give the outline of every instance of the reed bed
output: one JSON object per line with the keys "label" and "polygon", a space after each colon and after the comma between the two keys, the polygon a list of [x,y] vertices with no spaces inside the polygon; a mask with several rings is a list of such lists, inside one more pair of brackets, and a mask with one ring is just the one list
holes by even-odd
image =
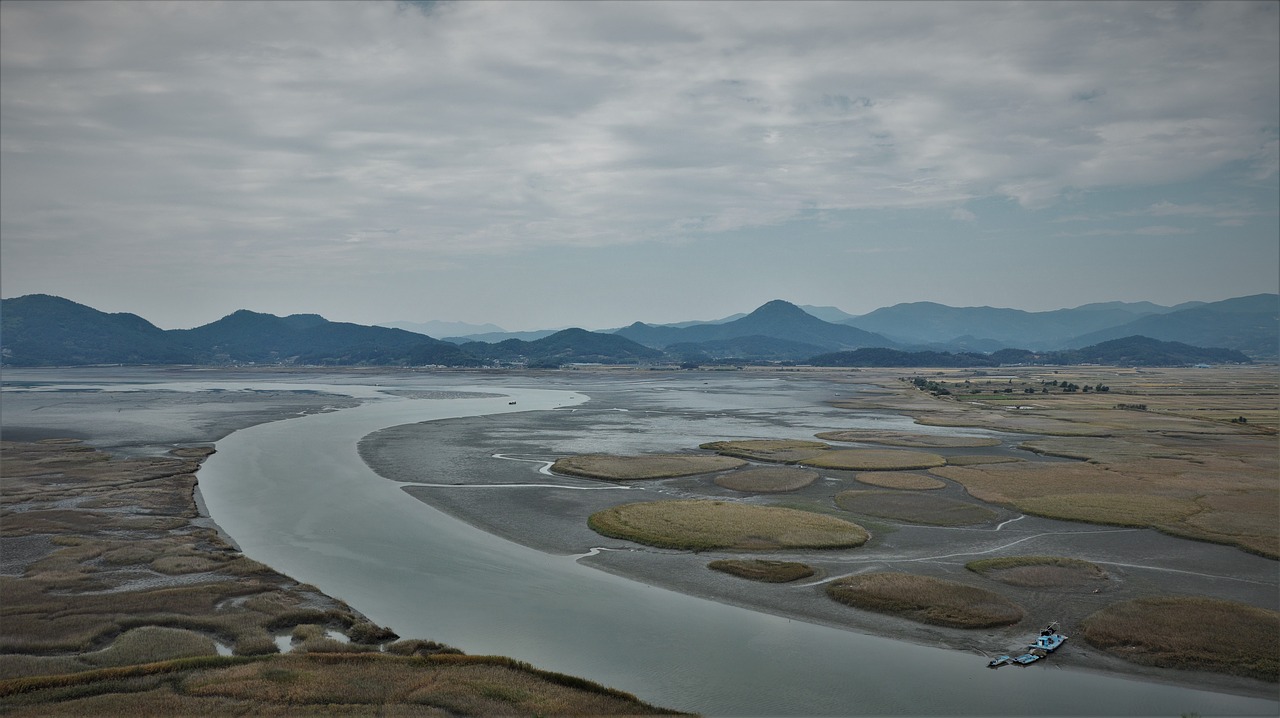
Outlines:
{"label": "reed bed", "polygon": [[806,564],[798,562],[776,561],[757,559],[748,560],[718,560],[708,563],[709,568],[746,579],[769,583],[784,583],[814,576],[816,572],[813,568]]}
{"label": "reed bed", "polygon": [[812,485],[819,477],[819,472],[787,467],[761,467],[740,470],[718,476],[714,481],[717,485],[738,491],[752,493],[772,493],[793,491]]}
{"label": "reed bed", "polygon": [[958,628],[986,628],[1015,624],[1025,615],[1020,607],[997,593],[965,584],[931,577],[893,572],[881,572],[849,576],[830,583],[826,589],[828,596],[837,601],[853,607],[897,616],[922,623]]}
{"label": "reed bed", "polygon": [[836,505],[842,509],[853,513],[904,522],[937,526],[959,526],[977,524],[991,521],[998,516],[997,512],[983,506],[948,498],[912,492],[864,490],[849,490],[838,493],[834,498]]}
{"label": "reed bed", "polygon": [[908,448],[972,448],[997,446],[1001,443],[999,439],[986,437],[945,436],[924,434],[915,434],[866,430],[846,430],[820,433],[815,436],[821,440],[854,443],[871,443]]}
{"label": "reed bed", "polygon": [[205,658],[191,659],[19,681],[0,682],[0,708],[9,716],[92,716],[115,715],[147,716],[334,715],[650,715],[675,714],[639,701],[634,696],[574,677],[535,669],[526,664],[501,657],[437,656],[422,658],[363,654],[294,654],[260,659]]}
{"label": "reed bed", "polygon": [[1011,463],[1021,462],[1025,460],[1017,457],[998,455],[959,455],[955,456],[950,456],[946,458],[947,465],[956,466],[967,466],[988,464]]}
{"label": "reed bed", "polygon": [[713,442],[702,444],[699,448],[716,452],[720,454],[755,461],[790,464],[803,461],[830,449],[827,443],[803,440],[735,440]]}
{"label": "reed bed", "polygon": [[938,479],[926,475],[904,472],[873,471],[857,473],[857,480],[861,482],[887,489],[912,490],[932,490],[945,488],[946,483]]}
{"label": "reed bed", "polygon": [[550,469],[556,473],[588,478],[621,481],[672,478],[734,469],[747,464],[743,460],[725,456],[716,456],[681,454],[660,454],[636,456],[623,456],[598,454],[567,457],[557,460]]}
{"label": "reed bed", "polygon": [[1138,599],[1111,605],[1086,618],[1083,623],[1083,637],[1088,643],[1132,662],[1168,668],[1209,671],[1250,677],[1273,682],[1280,681],[1280,612],[1228,601],[1195,597],[1160,597]]}
{"label": "reed bed", "polygon": [[1035,588],[1068,587],[1096,589],[1109,578],[1104,570],[1091,562],[1073,558],[1050,556],[1013,556],[973,561],[966,564],[967,569],[987,578],[1015,586]]}
{"label": "reed bed", "polygon": [[870,538],[868,532],[859,525],[835,517],[787,508],[757,506],[716,500],[675,500],[624,504],[591,514],[588,524],[595,531],[609,537],[629,540],[656,547],[699,551],[714,549],[765,550],[850,548],[860,546]]}
{"label": "reed bed", "polygon": [[875,471],[925,469],[944,466],[947,462],[942,456],[928,452],[896,450],[856,449],[843,449],[823,452],[798,462],[808,466],[840,470]]}

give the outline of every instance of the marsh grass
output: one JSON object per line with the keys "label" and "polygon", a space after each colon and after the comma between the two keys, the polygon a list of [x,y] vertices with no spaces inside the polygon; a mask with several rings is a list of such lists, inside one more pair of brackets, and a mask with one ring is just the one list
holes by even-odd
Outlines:
{"label": "marsh grass", "polygon": [[735,440],[703,443],[699,448],[716,452],[723,455],[737,457],[749,460],[776,463],[797,463],[831,449],[827,443],[803,440]]}
{"label": "marsh grass", "polygon": [[959,455],[946,457],[946,464],[953,466],[966,466],[988,464],[1011,463],[1021,462],[1025,460],[1017,457],[998,455]]}
{"label": "marsh grass", "polygon": [[945,488],[945,482],[932,477],[920,474],[901,472],[861,472],[856,475],[858,481],[883,488],[906,490],[931,490]]}
{"label": "marsh grass", "polygon": [[754,559],[748,560],[715,560],[707,564],[709,568],[746,579],[769,583],[784,583],[814,576],[816,571],[805,563]]}
{"label": "marsh grass", "polygon": [[1133,662],[1168,668],[1209,671],[1246,676],[1273,682],[1280,681],[1280,612],[1222,600],[1194,597],[1161,597],[1137,599],[1111,605],[1086,618],[1083,623],[1083,638],[1090,644]]}
{"label": "marsh grass", "polygon": [[732,502],[711,500],[675,500],[626,504],[599,511],[590,516],[588,524],[595,531],[609,537],[629,540],[655,547],[690,550],[727,549],[758,550],[851,548],[864,544],[870,536],[862,527],[839,518],[786,508],[756,506]]}
{"label": "marsh grass", "polygon": [[839,493],[833,498],[837,506],[849,512],[904,522],[940,526],[958,526],[989,522],[998,516],[997,512],[983,506],[948,498],[912,492],[861,490],[850,490]]}
{"label": "marsh grass", "polygon": [[926,452],[901,450],[851,449],[843,449],[824,452],[800,461],[803,465],[829,469],[867,471],[925,469],[943,466],[947,462],[942,456]]}
{"label": "marsh grass", "polygon": [[733,469],[745,465],[745,461],[724,456],[716,456],[681,454],[661,454],[634,456],[599,455],[570,456],[558,460],[550,467],[553,472],[568,475],[607,480],[642,480],[680,477]]}
{"label": "marsh grass", "polygon": [[839,579],[827,585],[826,592],[832,599],[854,607],[902,617],[918,622],[957,628],[987,628],[1018,623],[1024,615],[1021,608],[999,594],[962,583],[930,577],[894,572],[883,572],[856,575]]}
{"label": "marsh grass", "polygon": [[[54,532],[45,553],[29,563],[22,577],[0,576],[0,651],[10,655],[0,662],[0,677],[67,668],[67,663],[40,659],[75,653],[78,665],[141,663],[172,658],[174,653],[213,652],[212,635],[230,644],[238,655],[276,652],[270,633],[302,623],[317,623],[349,631],[370,641],[388,640],[395,635],[370,623],[341,603],[297,585],[263,565],[237,554],[209,528],[189,526],[186,516],[194,506],[188,472],[196,465],[186,461],[115,461],[78,445],[5,443],[2,469],[7,489],[11,472],[22,476],[24,489],[33,492],[44,481],[59,485],[56,496],[75,498],[75,492],[95,498],[95,504],[119,504],[126,510],[112,513],[76,508],[52,508],[32,493],[23,498],[24,511],[10,511],[13,501],[7,490],[0,501],[2,542],[48,530]],[[60,486],[72,470],[77,480],[73,491]],[[58,452],[72,452],[71,460],[61,461]],[[39,471],[57,465],[59,471]],[[169,530],[176,522],[182,532]],[[133,509],[155,512],[139,515]]]}
{"label": "marsh grass", "polygon": [[740,470],[718,476],[713,480],[717,485],[737,491],[755,493],[770,493],[794,491],[809,486],[819,478],[819,472],[787,467],[760,467]]}
{"label": "marsh grass", "polygon": [[984,437],[944,436],[924,434],[914,434],[865,430],[846,430],[820,433],[815,437],[823,440],[856,443],[871,443],[908,448],[971,448],[997,446],[1001,443],[999,439]]}
{"label": "marsh grass", "polygon": [[1108,579],[1106,572],[1095,564],[1078,559],[1050,556],[1014,556],[973,561],[966,564],[967,569],[985,577],[1014,586],[1037,588],[1059,587],[1078,588],[1095,588]]}
{"label": "marsh grass", "polygon": [[[457,650],[427,641],[399,642],[395,651],[429,655],[429,659],[378,655],[375,643],[394,640],[395,634],[368,621],[345,605],[235,552],[211,529],[190,525],[194,462],[168,460],[119,462],[81,445],[4,443],[1,537],[34,545],[24,576],[0,576],[0,714],[20,716],[73,716],[340,715],[654,714],[664,712],[626,695],[574,677],[539,671],[509,659],[459,656]],[[273,634],[296,629],[302,640],[301,651],[279,656]],[[211,636],[232,644],[235,657],[218,656]],[[352,644],[327,638],[326,628],[345,630]],[[53,508],[54,502],[87,497],[74,508]],[[191,449],[183,456],[200,459],[212,450]],[[51,536],[47,544],[23,536]]]}

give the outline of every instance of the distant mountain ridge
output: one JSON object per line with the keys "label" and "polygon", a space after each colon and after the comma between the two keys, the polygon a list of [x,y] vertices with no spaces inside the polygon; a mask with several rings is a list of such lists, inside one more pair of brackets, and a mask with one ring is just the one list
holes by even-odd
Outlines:
{"label": "distant mountain ridge", "polygon": [[763,336],[815,346],[827,351],[877,346],[898,346],[895,342],[873,333],[849,326],[827,322],[811,315],[795,305],[781,300],[769,301],[743,318],[719,324],[701,324],[682,328],[650,325],[637,322],[614,333],[653,348],[661,348],[675,344],[691,344],[756,336]]}
{"label": "distant mountain ridge", "polygon": [[[1077,343],[1076,348],[1021,347],[971,335],[929,345],[902,343],[849,325],[825,321],[788,302],[776,299],[737,319],[677,326],[636,323],[610,333],[570,328],[528,340],[509,338],[499,342],[441,340],[401,329],[332,322],[317,314],[298,314],[282,317],[243,309],[194,329],[162,330],[134,314],[108,314],[57,296],[31,295],[0,301],[0,358],[6,366],[110,364],[234,364],[416,366],[559,366],[567,363],[642,364],[758,363],[873,362],[896,366],[917,366],[920,362],[1011,363],[1189,363],[1249,361],[1240,350],[1266,358],[1277,354],[1280,295],[1257,295],[1210,303],[1193,303],[1159,312],[1142,305],[1143,317],[1093,333],[1125,333],[1135,328],[1165,337],[1132,334]],[[962,324],[976,317],[992,326],[1011,326],[1072,311],[1115,318],[1132,306],[1109,303],[1056,312],[1038,313],[917,303],[886,308],[881,315],[928,316],[936,327],[940,316]],[[1078,318],[1058,322],[1058,328],[1082,321]]]}

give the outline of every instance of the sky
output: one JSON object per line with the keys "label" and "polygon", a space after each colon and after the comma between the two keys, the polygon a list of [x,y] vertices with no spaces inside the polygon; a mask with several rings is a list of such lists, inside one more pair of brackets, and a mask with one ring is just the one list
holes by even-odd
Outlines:
{"label": "sky", "polygon": [[1280,3],[1272,2],[455,2],[4,2],[0,4],[0,295],[56,294],[107,312],[133,312],[164,328],[198,327],[239,309],[361,323],[460,321],[518,330],[718,319],[778,299],[860,314],[905,301],[1047,310],[1115,300],[1174,304],[1280,291]]}

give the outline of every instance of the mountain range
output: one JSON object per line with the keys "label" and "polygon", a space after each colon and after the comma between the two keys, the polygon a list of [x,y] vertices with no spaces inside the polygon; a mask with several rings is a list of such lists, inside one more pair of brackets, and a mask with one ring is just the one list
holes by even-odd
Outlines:
{"label": "mountain range", "polygon": [[[466,336],[445,341],[401,328],[333,322],[313,313],[281,317],[243,309],[199,328],[166,331],[133,314],[108,314],[57,296],[35,295],[0,300],[0,359],[8,366],[108,364],[238,364],[427,366],[511,366],[548,367],[574,363],[632,364],[777,363],[815,363],[841,366],[870,361],[892,366],[949,365],[945,362],[1046,363],[1212,363],[1276,357],[1280,343],[1280,295],[1268,294],[1165,308],[1147,303],[1111,303],[1038,313],[989,308],[954,308],[932,303],[899,304],[855,318],[829,306],[804,308],[777,299],[749,313],[715,321],[656,326],[639,322],[605,333],[573,328],[547,333],[524,333],[525,339],[498,332],[493,343]],[[821,320],[814,311],[841,322]]]}

